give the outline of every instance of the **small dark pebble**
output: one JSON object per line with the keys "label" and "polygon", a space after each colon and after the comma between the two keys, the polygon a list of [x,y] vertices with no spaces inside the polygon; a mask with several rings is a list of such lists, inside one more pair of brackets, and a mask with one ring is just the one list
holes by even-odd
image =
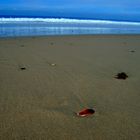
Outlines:
{"label": "small dark pebble", "polygon": [[136,51],[132,50],[130,52],[134,53]]}
{"label": "small dark pebble", "polygon": [[73,43],[70,43],[70,45],[73,45]]}
{"label": "small dark pebble", "polygon": [[128,78],[128,75],[124,72],[120,72],[122,73],[118,73],[115,78],[117,79],[121,79],[126,80],[124,79]]}
{"label": "small dark pebble", "polygon": [[26,70],[26,68],[24,67],[19,68],[22,70]]}
{"label": "small dark pebble", "polygon": [[26,47],[23,45],[21,45],[21,47]]}

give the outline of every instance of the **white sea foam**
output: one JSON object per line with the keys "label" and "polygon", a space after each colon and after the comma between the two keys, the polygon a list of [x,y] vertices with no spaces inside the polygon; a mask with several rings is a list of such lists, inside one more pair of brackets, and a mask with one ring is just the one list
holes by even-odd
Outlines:
{"label": "white sea foam", "polygon": [[4,23],[15,22],[39,22],[54,23],[71,23],[76,24],[74,23],[93,24],[101,24],[99,25],[103,24],[105,25],[105,24],[120,25],[133,25],[137,26],[136,25],[140,26],[140,22],[131,22],[117,21],[101,20],[88,20],[78,19],[74,19],[58,18],[0,18],[0,23]]}

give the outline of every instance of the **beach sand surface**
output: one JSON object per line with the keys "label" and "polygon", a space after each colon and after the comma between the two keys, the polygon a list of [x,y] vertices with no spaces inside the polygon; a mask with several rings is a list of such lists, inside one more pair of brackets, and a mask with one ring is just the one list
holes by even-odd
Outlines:
{"label": "beach sand surface", "polygon": [[[75,36],[59,36],[29,37],[1,38],[0,41],[0,140],[140,140],[140,35],[79,35]],[[85,108],[94,108],[96,112],[92,115],[87,117],[78,117],[76,113]],[[115,79],[116,73],[125,72],[129,77],[125,80]]]}

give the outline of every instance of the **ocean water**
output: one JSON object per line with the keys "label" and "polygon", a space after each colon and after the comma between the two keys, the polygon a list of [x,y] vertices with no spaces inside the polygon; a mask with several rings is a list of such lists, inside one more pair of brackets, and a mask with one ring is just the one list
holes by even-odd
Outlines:
{"label": "ocean water", "polygon": [[8,37],[25,36],[29,36],[58,35],[74,35],[78,34],[82,35],[89,34],[140,34],[140,22],[126,22],[116,21],[96,20],[86,20],[72,19],[68,19],[60,18],[62,19],[50,18],[0,18],[0,37]]}

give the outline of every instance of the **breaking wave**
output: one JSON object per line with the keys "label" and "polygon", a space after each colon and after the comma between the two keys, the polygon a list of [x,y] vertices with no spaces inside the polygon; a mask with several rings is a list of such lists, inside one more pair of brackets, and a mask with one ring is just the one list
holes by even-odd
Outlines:
{"label": "breaking wave", "polygon": [[59,18],[0,18],[0,23],[15,22],[40,22],[55,23],[80,23],[87,24],[85,23],[90,24],[112,24],[121,25],[119,24],[124,25],[136,25],[140,26],[140,23],[138,22],[134,22],[118,21],[102,20],[91,20],[79,19],[75,19]]}

